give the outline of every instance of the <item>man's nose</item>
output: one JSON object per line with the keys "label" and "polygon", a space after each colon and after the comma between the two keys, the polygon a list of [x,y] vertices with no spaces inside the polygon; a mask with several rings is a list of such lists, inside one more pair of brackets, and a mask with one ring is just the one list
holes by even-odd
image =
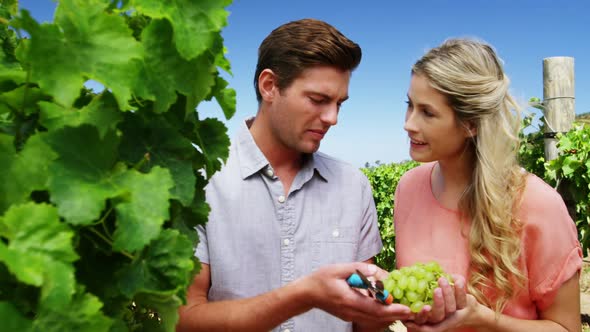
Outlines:
{"label": "man's nose", "polygon": [[321,117],[321,121],[328,125],[332,126],[337,124],[338,113],[339,107],[337,104],[332,104],[322,111]]}

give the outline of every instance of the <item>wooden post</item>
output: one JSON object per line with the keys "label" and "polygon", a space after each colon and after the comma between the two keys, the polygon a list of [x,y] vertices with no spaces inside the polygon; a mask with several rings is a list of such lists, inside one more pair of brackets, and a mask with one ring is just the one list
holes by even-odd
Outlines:
{"label": "wooden post", "polygon": [[569,131],[575,118],[574,71],[574,58],[570,57],[552,57],[543,59],[543,99],[545,124],[545,160],[551,160],[557,157],[556,139],[553,137],[556,133]]}

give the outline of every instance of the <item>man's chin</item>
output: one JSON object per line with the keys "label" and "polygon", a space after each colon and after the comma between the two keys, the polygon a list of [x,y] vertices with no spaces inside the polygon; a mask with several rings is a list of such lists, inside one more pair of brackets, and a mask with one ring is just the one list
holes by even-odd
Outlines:
{"label": "man's chin", "polygon": [[310,154],[314,153],[318,151],[320,146],[320,144],[319,142],[314,144],[310,143],[302,145],[299,150],[301,153]]}

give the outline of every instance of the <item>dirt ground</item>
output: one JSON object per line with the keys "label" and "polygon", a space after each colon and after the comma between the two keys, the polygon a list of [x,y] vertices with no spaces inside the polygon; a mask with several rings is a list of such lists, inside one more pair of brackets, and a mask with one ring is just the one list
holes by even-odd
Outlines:
{"label": "dirt ground", "polygon": [[[584,262],[580,279],[580,292],[581,308],[582,320],[584,324],[583,331],[590,331],[590,327],[588,324],[590,320],[590,258],[586,258]],[[398,322],[390,327],[390,331],[397,332],[406,332],[407,330],[402,324]]]}

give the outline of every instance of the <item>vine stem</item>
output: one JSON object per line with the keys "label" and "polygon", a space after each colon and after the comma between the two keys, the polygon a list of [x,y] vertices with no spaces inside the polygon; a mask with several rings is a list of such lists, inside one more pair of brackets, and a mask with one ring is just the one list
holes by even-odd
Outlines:
{"label": "vine stem", "polygon": [[[113,244],[113,242],[102,234],[96,230],[92,228],[89,228],[91,232],[92,232],[100,238],[107,243],[112,246]],[[120,251],[120,253],[129,258],[134,261],[135,257],[129,253],[125,251]]]}
{"label": "vine stem", "polygon": [[113,209],[112,205],[105,214],[100,220],[99,223],[102,224],[102,227],[105,233],[108,237],[108,238],[112,238],[112,236],[108,230],[104,222],[108,216],[109,216]]}
{"label": "vine stem", "polygon": [[150,161],[150,153],[148,152],[146,152],[143,156],[141,160],[136,163],[132,168],[138,171],[142,168],[145,163]]}

